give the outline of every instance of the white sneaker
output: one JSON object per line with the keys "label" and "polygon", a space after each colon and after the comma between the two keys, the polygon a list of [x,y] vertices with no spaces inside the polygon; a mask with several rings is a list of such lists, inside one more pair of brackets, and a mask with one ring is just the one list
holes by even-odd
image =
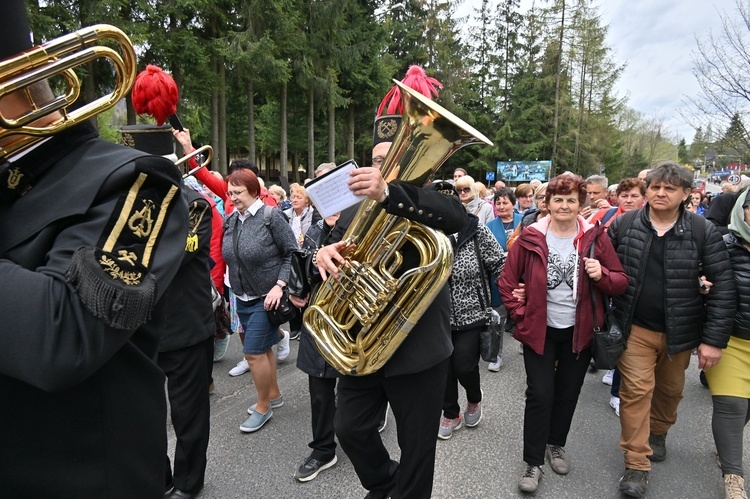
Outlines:
{"label": "white sneaker", "polygon": [[611,396],[609,404],[614,410],[616,415],[619,417],[620,415],[620,399],[619,397]]}
{"label": "white sneaker", "polygon": [[496,361],[492,362],[488,364],[488,371],[495,372],[499,372],[501,367],[503,366],[503,361],[501,356],[498,356]]}
{"label": "white sneaker", "polygon": [[229,371],[229,375],[234,377],[242,375],[250,371],[249,365],[246,359],[243,358],[236,366]]}
{"label": "white sneaker", "polygon": [[613,382],[614,369],[610,370],[607,370],[602,379],[602,383],[603,383],[610,386],[614,383]]}
{"label": "white sneaker", "polygon": [[290,352],[290,333],[282,328],[278,329],[283,333],[283,338],[278,344],[276,356],[278,361],[283,361],[289,356]]}

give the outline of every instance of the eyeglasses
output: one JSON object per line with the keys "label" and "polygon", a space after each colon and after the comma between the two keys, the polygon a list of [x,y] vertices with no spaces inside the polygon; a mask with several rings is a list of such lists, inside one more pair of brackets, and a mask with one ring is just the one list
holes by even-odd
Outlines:
{"label": "eyeglasses", "polygon": [[459,188],[455,190],[460,194],[467,194],[471,192],[471,188],[467,187],[463,188]]}
{"label": "eyeglasses", "polygon": [[243,190],[231,191],[227,191],[227,196],[231,198],[232,197],[237,197],[244,193],[245,192],[247,192],[247,189],[241,189]]}
{"label": "eyeglasses", "polygon": [[377,156],[372,158],[372,166],[375,167],[380,167],[383,163],[385,158],[381,156]]}
{"label": "eyeglasses", "polygon": [[540,196],[536,196],[536,200],[541,201],[545,200],[546,195],[538,195]]}

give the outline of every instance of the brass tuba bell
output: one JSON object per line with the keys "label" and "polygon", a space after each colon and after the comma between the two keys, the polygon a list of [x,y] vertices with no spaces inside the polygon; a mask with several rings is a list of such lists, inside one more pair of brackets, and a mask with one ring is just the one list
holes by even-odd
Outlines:
{"label": "brass tuba bell", "polygon": [[[329,279],[316,290],[303,317],[303,323],[312,336],[319,351],[328,363],[344,375],[366,375],[376,372],[388,361],[435,298],[450,276],[453,262],[452,247],[447,237],[441,232],[403,218],[385,213],[378,203],[369,199],[362,202],[343,240],[356,246],[340,269],[340,279]],[[445,109],[402,83],[394,80],[401,89],[404,111],[402,122],[381,169],[382,178],[421,186],[426,184],[445,161],[455,152],[466,145],[482,143],[493,145],[486,137]],[[419,265],[400,274],[399,269],[403,261],[401,250],[408,243],[417,249],[420,259]]]}

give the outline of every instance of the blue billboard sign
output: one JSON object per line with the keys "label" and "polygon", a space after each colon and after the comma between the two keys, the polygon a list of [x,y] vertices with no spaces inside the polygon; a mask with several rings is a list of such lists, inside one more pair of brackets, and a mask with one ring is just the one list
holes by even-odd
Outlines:
{"label": "blue billboard sign", "polygon": [[497,161],[497,173],[499,177],[505,181],[514,182],[528,182],[536,179],[546,183],[550,179],[550,175],[552,168],[552,160],[543,160],[541,161],[511,161],[507,162]]}

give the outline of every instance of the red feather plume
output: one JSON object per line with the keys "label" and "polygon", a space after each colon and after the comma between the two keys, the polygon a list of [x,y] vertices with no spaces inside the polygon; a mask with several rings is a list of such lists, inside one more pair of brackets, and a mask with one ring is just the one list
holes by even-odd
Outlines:
{"label": "red feather plume", "polygon": [[[423,68],[417,65],[412,65],[408,70],[406,75],[402,83],[417,91],[430,99],[438,96],[438,89],[442,89],[443,85],[435,78],[427,76]],[[400,116],[403,112],[403,106],[401,96],[401,91],[398,86],[394,86],[383,99],[377,111],[377,117],[386,114],[391,115],[395,114]]]}
{"label": "red feather plume", "polygon": [[173,78],[159,67],[152,65],[147,65],[146,69],[137,75],[131,94],[135,113],[152,115],[158,125],[162,125],[171,116],[176,112],[179,95],[177,86]]}

